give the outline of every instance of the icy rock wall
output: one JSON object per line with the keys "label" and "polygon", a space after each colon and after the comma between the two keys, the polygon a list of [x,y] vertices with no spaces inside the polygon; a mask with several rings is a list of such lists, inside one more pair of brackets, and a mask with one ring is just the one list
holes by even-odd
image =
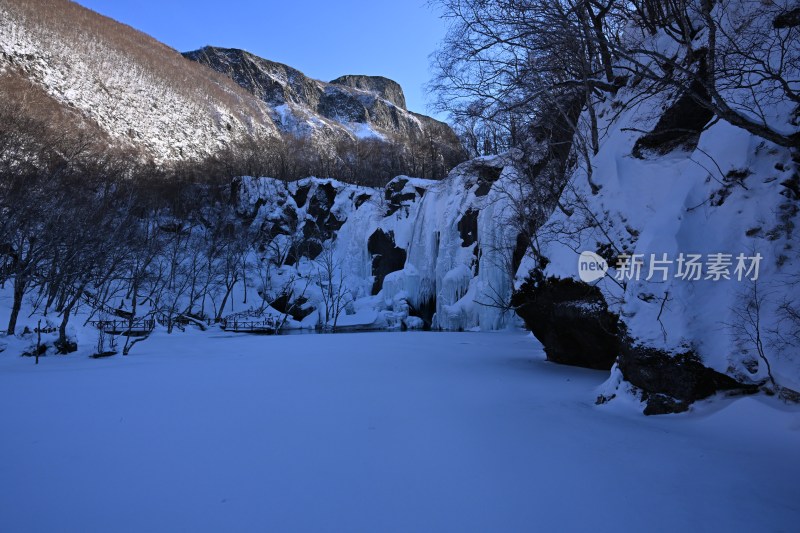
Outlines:
{"label": "icy rock wall", "polygon": [[[387,302],[404,292],[413,308],[420,309],[430,304],[436,312],[431,321],[431,327],[449,330],[473,329],[498,329],[507,325],[510,317],[502,308],[511,292],[511,282],[514,272],[509,260],[517,236],[507,219],[507,200],[503,186],[505,180],[502,174],[486,195],[475,194],[482,185],[470,171],[471,165],[464,165],[454,170],[446,180],[430,185],[420,203],[412,206],[405,222],[386,221],[393,226],[397,244],[408,251],[405,269],[387,277],[382,290]],[[502,166],[501,161],[487,159],[484,164]],[[477,219],[471,221],[476,211]]]}
{"label": "icy rock wall", "polygon": [[[286,183],[268,178],[243,178],[237,182],[240,214],[252,217],[252,225],[262,234],[266,256],[272,250],[299,242],[306,255],[298,259],[296,267],[300,273],[309,272],[320,249],[329,247],[352,295],[360,307],[371,306],[376,310],[420,318],[427,327],[446,330],[497,329],[507,326],[514,317],[505,307],[511,296],[515,266],[512,259],[517,235],[509,221],[509,199],[505,185],[513,177],[511,169],[504,169],[503,158],[480,158],[458,167],[444,180],[439,182],[399,176],[383,189],[354,186],[331,180],[312,178]],[[370,250],[370,238],[375,242],[378,233],[383,247],[394,245],[393,261],[406,256],[402,268],[386,273],[387,263]],[[481,179],[475,168],[487,169],[493,180]],[[319,247],[307,245],[315,239],[321,241]]]}

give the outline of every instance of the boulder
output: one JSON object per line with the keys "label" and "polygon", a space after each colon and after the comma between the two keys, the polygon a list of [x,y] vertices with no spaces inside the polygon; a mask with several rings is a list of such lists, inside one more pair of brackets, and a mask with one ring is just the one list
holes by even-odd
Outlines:
{"label": "boulder", "polygon": [[643,391],[642,398],[646,403],[645,414],[662,414],[686,411],[691,403],[708,397],[720,391],[735,391],[741,393],[750,393],[758,391],[758,385],[741,383],[728,376],[703,365],[695,354],[690,351],[674,354],[650,347],[638,345],[627,339],[623,344],[618,361],[618,367],[626,381]]}
{"label": "boulder", "polygon": [[595,369],[610,370],[620,351],[620,333],[618,317],[609,311],[605,300],[597,287],[571,279],[550,278],[539,280],[529,278],[512,297],[512,304],[526,325],[543,345],[548,361]]}

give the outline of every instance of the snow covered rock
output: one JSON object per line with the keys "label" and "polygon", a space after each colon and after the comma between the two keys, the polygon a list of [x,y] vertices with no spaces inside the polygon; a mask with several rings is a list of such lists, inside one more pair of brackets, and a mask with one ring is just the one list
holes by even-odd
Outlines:
{"label": "snow covered rock", "polygon": [[524,319],[526,325],[543,344],[548,360],[559,363],[598,369],[609,370],[617,359],[622,344],[618,316],[610,312],[601,292],[597,287],[569,278],[563,279],[552,278],[536,282],[532,279],[527,280],[515,293],[511,303],[515,304],[517,313]]}
{"label": "snow covered rock", "polygon": [[[647,414],[683,411],[692,402],[720,391],[800,389],[799,324],[796,301],[800,301],[800,260],[797,245],[799,156],[796,150],[780,146],[722,120],[716,120],[687,95],[669,90],[647,99],[637,99],[634,79],[596,106],[599,137],[596,152],[586,147],[590,120],[586,109],[576,122],[579,126],[565,170],[565,184],[544,222],[533,229],[538,250],[525,259],[518,274],[516,305],[552,361],[591,366],[602,360],[605,368],[614,362],[613,388],[618,393],[634,388],[647,405]],[[762,110],[777,128],[796,120],[797,104],[776,100]],[[604,260],[604,274],[583,283],[580,262],[584,251]],[[598,327],[605,312],[619,319],[619,329]],[[688,258],[696,258],[697,274],[686,271]],[[585,294],[576,294],[576,287],[585,287]]]}
{"label": "snow covered rock", "polygon": [[400,85],[396,82],[387,78],[379,76],[351,75],[347,75],[334,79],[329,83],[342,85],[376,94],[385,100],[404,110],[407,110],[404,94]]}
{"label": "snow covered rock", "polygon": [[643,400],[647,403],[643,414],[665,414],[686,411],[691,403],[708,397],[720,391],[736,391],[740,393],[757,392],[758,386],[751,384],[743,384],[728,376],[703,365],[695,354],[688,352],[675,354],[642,346],[633,346],[629,343],[622,343],[622,348],[618,362],[618,367],[627,382],[643,391]]}
{"label": "snow covered rock", "polygon": [[510,305],[514,274],[522,258],[516,227],[509,223],[509,183],[514,171],[502,157],[491,157],[465,163],[440,182],[399,175],[382,189],[349,185],[333,180],[310,178],[289,183],[267,178],[241,178],[236,185],[240,213],[248,217],[262,235],[265,258],[284,267],[291,267],[299,277],[312,275],[324,250],[331,250],[337,271],[353,300],[353,314],[372,310],[381,314],[385,323],[412,329],[422,327],[447,330],[500,329],[516,321]]}

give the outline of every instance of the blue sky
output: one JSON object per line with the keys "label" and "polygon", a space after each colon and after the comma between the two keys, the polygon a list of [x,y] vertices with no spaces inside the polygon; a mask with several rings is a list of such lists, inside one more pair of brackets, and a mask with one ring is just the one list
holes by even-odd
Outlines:
{"label": "blue sky", "polygon": [[294,66],[313,78],[328,81],[344,74],[382,75],[396,80],[403,86],[409,109],[426,113],[428,101],[422,86],[430,79],[428,55],[434,51],[444,36],[446,24],[425,0],[402,0],[394,2],[346,0],[285,0],[281,2],[249,0],[77,0],[80,4],[136,28],[181,51],[193,50],[208,44],[218,46],[245,49],[257,55]]}

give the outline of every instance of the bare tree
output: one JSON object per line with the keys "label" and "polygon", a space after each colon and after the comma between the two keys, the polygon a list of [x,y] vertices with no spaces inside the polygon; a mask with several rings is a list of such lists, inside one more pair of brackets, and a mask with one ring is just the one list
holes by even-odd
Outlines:
{"label": "bare tree", "polygon": [[282,315],[276,326],[276,331],[280,331],[285,325],[289,318],[297,312],[306,300],[306,293],[312,281],[312,277],[302,277],[296,274],[291,274],[288,279],[284,281],[277,292],[277,297],[269,304],[273,307],[276,307],[276,301],[282,301]]}
{"label": "bare tree", "polygon": [[315,280],[321,291],[323,317],[321,326],[324,331],[335,332],[339,318],[352,297],[349,289],[346,285],[341,261],[336,259],[333,248],[328,245],[314,262],[315,272]]}
{"label": "bare tree", "polygon": [[488,153],[504,151],[527,138],[526,129],[549,111],[553,100],[572,100],[576,98],[591,106],[595,91],[616,91],[618,82],[613,75],[609,27],[615,24],[612,14],[615,2],[584,1],[504,0],[489,3],[478,0],[443,0],[438,2],[451,26],[441,48],[432,58],[435,77],[429,87],[437,94],[437,109],[451,113],[454,119],[473,135],[473,148]]}
{"label": "bare tree", "polygon": [[[675,0],[658,7],[652,2],[635,2],[637,18],[647,31],[639,39],[630,34],[613,47],[615,54],[620,57],[617,68],[630,72],[636,79],[644,81],[642,85],[649,94],[656,94],[667,89],[688,95],[699,105],[720,119],[781,146],[792,148],[800,148],[800,133],[789,124],[782,123],[780,113],[774,114],[784,103],[800,104],[800,25],[782,25],[775,22],[792,7],[788,1],[728,0]],[[658,32],[672,41],[673,46],[664,46],[650,36]]]}
{"label": "bare tree", "polygon": [[772,372],[772,367],[765,348],[766,342],[766,331],[764,323],[764,307],[767,301],[767,294],[760,290],[758,281],[752,281],[747,292],[742,295],[741,305],[731,309],[736,319],[733,323],[727,325],[735,341],[740,344],[749,346],[763,363],[772,389],[777,392],[780,388],[776,382]]}

